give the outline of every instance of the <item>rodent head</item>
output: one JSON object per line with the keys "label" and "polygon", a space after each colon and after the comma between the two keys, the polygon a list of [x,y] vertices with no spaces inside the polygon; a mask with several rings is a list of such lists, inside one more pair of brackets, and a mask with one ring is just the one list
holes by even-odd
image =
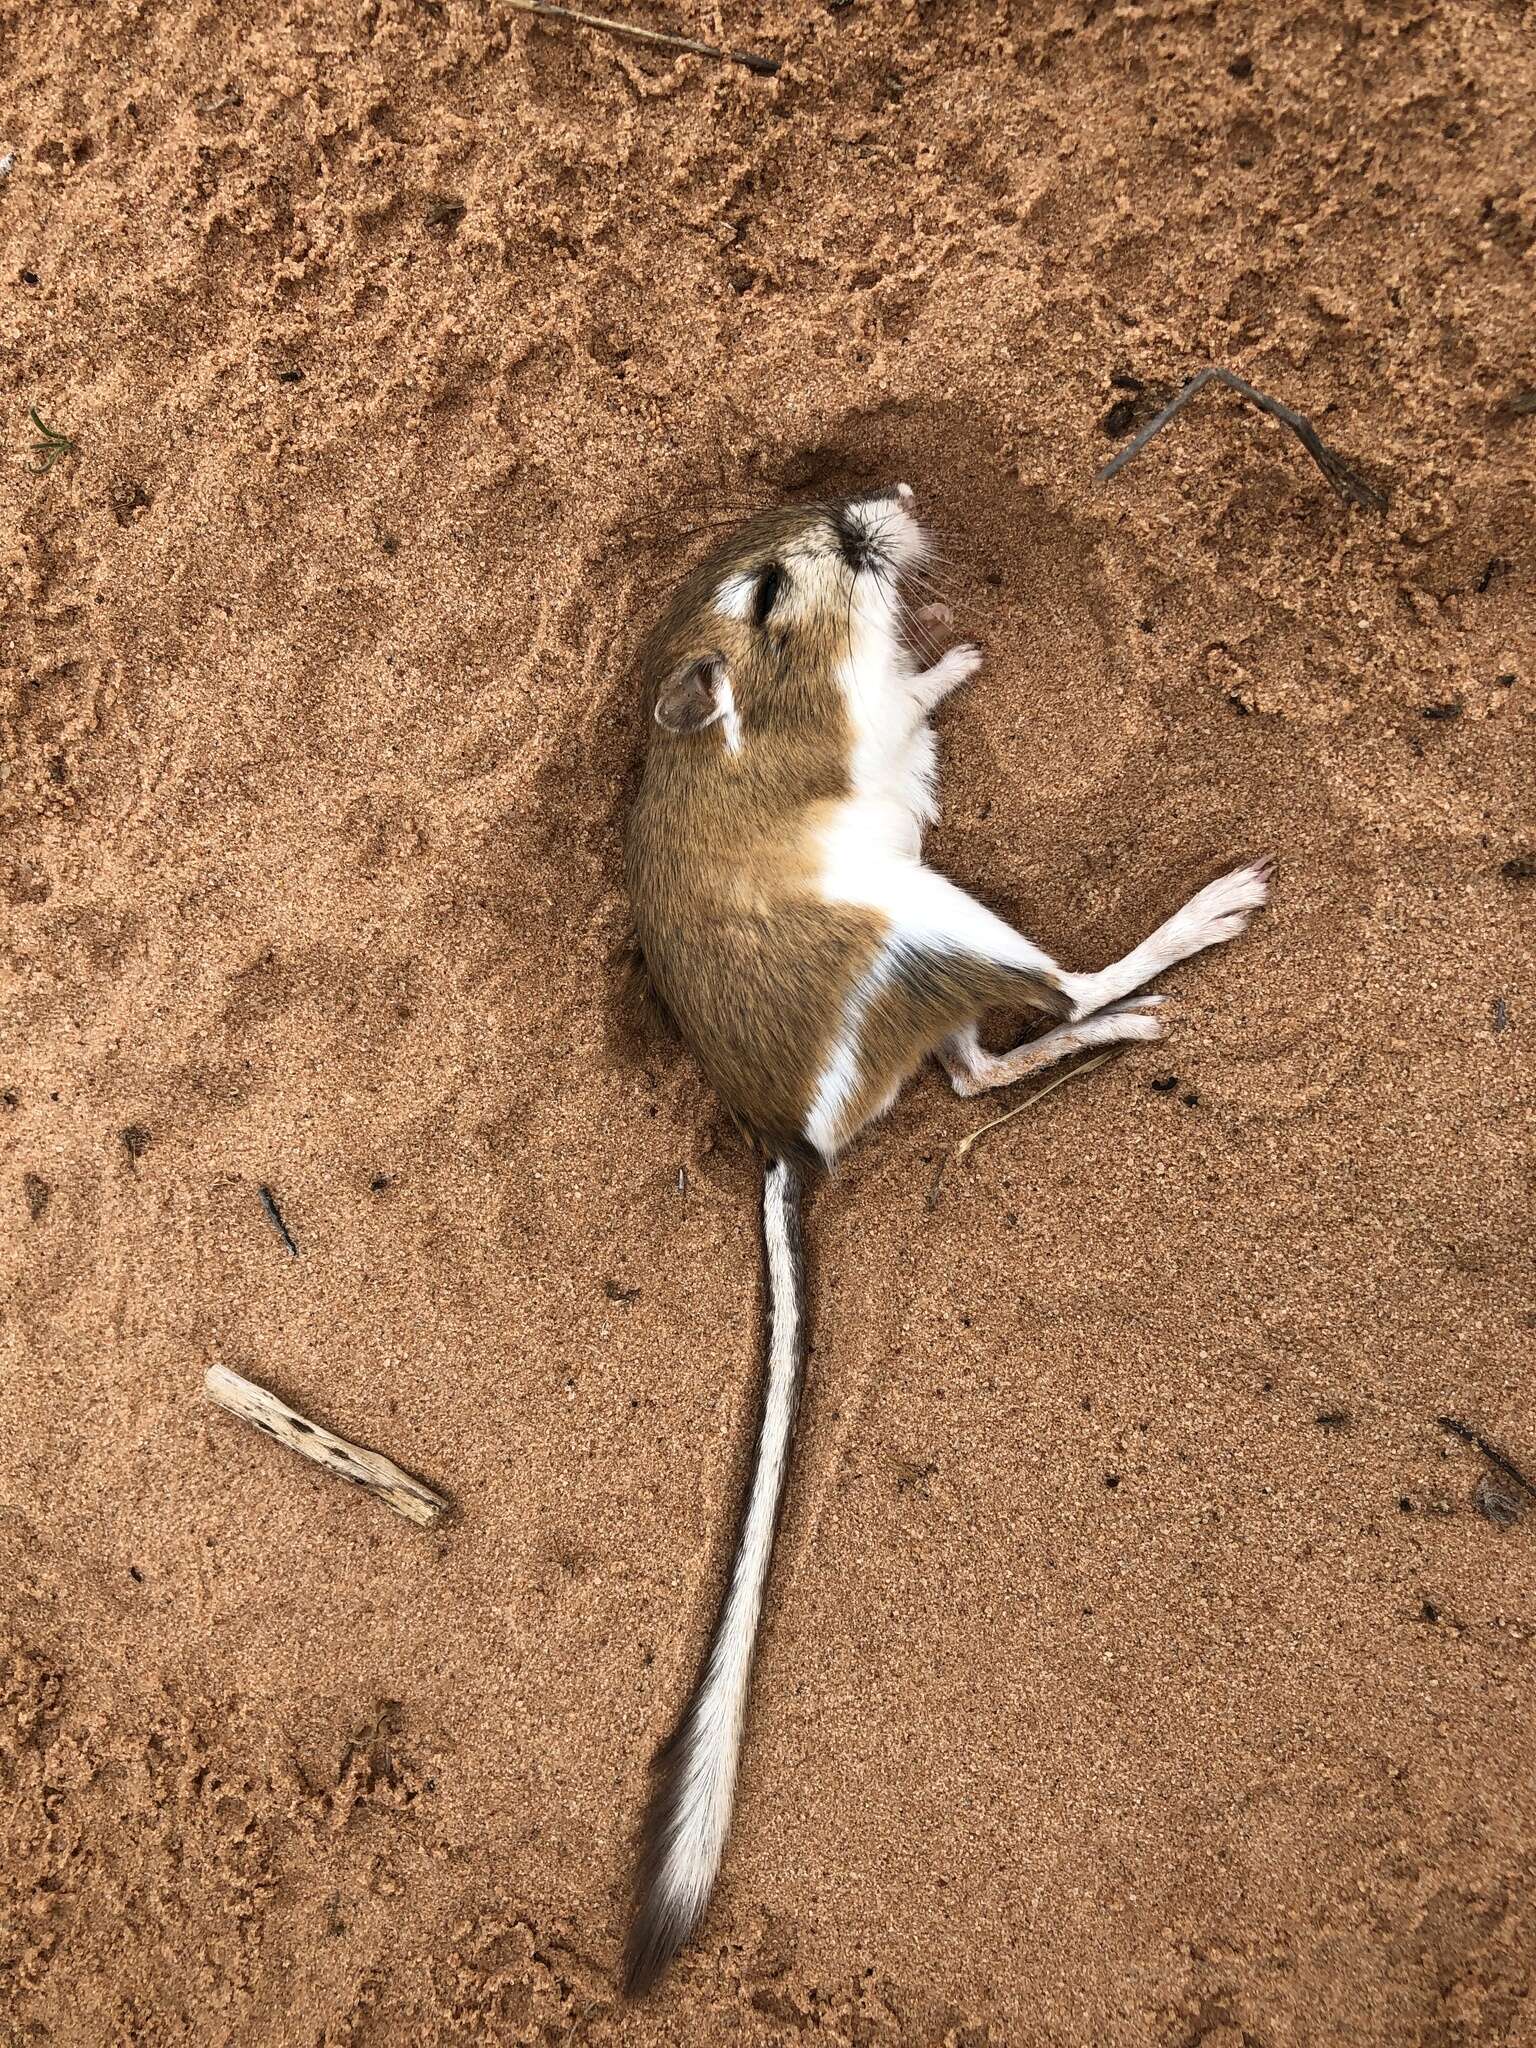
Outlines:
{"label": "rodent head", "polygon": [[808,682],[827,676],[854,636],[900,637],[902,579],[923,565],[929,546],[910,487],[901,483],[884,492],[769,511],[747,522],[685,579],[649,640],[643,662],[652,718],[665,735],[688,736],[719,725],[724,745],[734,751],[753,727],[767,728],[813,708],[805,693]]}

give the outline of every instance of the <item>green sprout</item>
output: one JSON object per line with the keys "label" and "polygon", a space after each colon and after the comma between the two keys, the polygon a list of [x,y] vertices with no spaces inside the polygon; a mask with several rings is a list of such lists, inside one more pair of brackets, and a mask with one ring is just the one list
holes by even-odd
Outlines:
{"label": "green sprout", "polygon": [[72,438],[47,425],[35,408],[29,408],[29,416],[42,438],[32,444],[33,452],[39,459],[28,466],[30,473],[40,476],[47,474],[60,459],[76,452],[77,444]]}

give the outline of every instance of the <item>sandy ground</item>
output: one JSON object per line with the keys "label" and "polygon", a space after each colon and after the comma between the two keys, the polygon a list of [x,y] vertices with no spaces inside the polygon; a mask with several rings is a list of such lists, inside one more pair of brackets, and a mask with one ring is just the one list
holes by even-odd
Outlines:
{"label": "sandy ground", "polygon": [[[1051,2048],[1446,2048],[1534,2040],[1536,1510],[1503,1528],[1475,1505],[1488,1461],[1436,1423],[1449,1414],[1536,1468],[1531,1262],[1533,507],[1532,333],[1536,62],[1514,6],[774,4],[643,15],[785,58],[778,78],[643,50],[464,0],[243,4],[0,4],[0,211],[4,1289],[0,1360],[0,2033],[7,2044],[781,2043]],[[988,668],[942,715],[947,805],[933,856],[1075,966],[1109,960],[1233,857],[1279,851],[1277,903],[1240,946],[1177,971],[1175,1034],[1064,1089],[954,1163],[954,1143],[992,1113],[927,1076],[813,1203],[817,1344],[730,1862],[703,1940],[643,2012],[615,2006],[614,1971],[647,1756],[680,1704],[708,1623],[755,1400],[754,1171],[683,1054],[637,1037],[614,991],[623,920],[614,819],[635,755],[631,650],[666,588],[722,519],[788,494],[898,476],[918,485],[945,536],[958,630],[985,642]],[[450,1492],[456,1519],[425,1536],[207,1407],[200,1375],[218,1358]],[[1391,497],[1385,517],[1347,509],[1276,425],[1210,392],[1109,487],[1094,472],[1159,396],[1214,359],[1287,398]],[[31,407],[77,447],[31,474]],[[300,1248],[289,1258],[257,1199],[267,1185]]]}

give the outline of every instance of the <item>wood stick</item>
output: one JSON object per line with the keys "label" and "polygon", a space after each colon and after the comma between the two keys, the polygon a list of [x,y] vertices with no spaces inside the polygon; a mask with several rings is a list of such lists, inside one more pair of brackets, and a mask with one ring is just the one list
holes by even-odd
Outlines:
{"label": "wood stick", "polygon": [[423,1527],[435,1525],[449,1503],[382,1455],[351,1443],[310,1422],[263,1387],[222,1366],[213,1365],[205,1373],[205,1391],[216,1404],[346,1481],[363,1487],[394,1512]]}
{"label": "wood stick", "polygon": [[1536,1501],[1536,1488],[1509,1456],[1474,1429],[1453,1416],[1439,1416],[1436,1420],[1440,1426],[1476,1449],[1529,1497]]}
{"label": "wood stick", "polygon": [[962,1162],[980,1138],[1021,1114],[1070,1081],[1099,1067],[1113,1055],[1110,1051],[1105,1051],[1057,1076],[1038,1089],[1023,1102],[963,1138],[957,1146],[954,1155],[957,1164]]}
{"label": "wood stick", "polygon": [[290,1255],[297,1258],[299,1254],[299,1249],[288,1228],[270,1188],[263,1184],[258,1190],[265,1214]]}
{"label": "wood stick", "polygon": [[753,53],[731,50],[674,34],[649,29],[623,21],[594,15],[553,4],[551,0],[506,0],[513,11],[564,21],[722,61],[738,63],[760,75],[773,76],[780,70],[780,61]]}
{"label": "wood stick", "polygon": [[1235,373],[1218,366],[1209,366],[1193,376],[1178,394],[1136,437],[1097,473],[1097,482],[1107,482],[1163,429],[1201,389],[1214,380],[1235,391],[1292,431],[1340,497],[1365,509],[1385,512],[1388,501],[1360,478],[1322,440],[1307,418],[1261,392]]}

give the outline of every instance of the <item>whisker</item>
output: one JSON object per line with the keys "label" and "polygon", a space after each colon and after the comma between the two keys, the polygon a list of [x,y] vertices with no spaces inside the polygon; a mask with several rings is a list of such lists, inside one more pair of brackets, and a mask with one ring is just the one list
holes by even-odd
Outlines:
{"label": "whisker", "polygon": [[926,662],[936,659],[943,644],[935,627],[920,617],[901,586],[901,572],[882,555],[871,558],[870,567],[876,581],[888,599],[896,616],[898,631],[918,658]]}
{"label": "whisker", "polygon": [[942,579],[929,565],[917,563],[909,566],[903,570],[902,575],[915,582],[937,585]]}
{"label": "whisker", "polygon": [[931,552],[922,562],[916,565],[919,569],[936,573],[953,573],[957,564],[950,556]]}
{"label": "whisker", "polygon": [[942,604],[949,602],[950,594],[945,587],[930,579],[914,576],[903,576],[903,582],[917,598],[925,602]]}

